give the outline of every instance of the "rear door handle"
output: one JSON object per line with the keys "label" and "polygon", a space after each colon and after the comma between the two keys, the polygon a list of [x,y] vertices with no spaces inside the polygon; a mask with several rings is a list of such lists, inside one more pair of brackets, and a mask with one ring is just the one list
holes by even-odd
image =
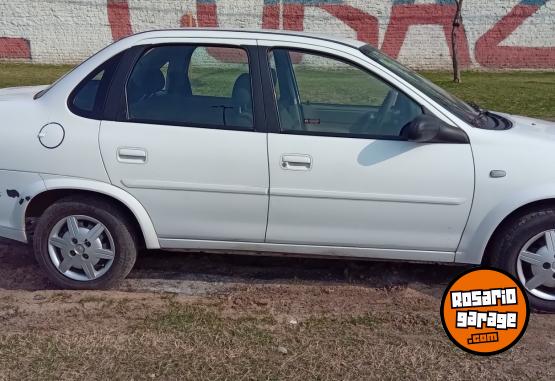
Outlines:
{"label": "rear door handle", "polygon": [[281,157],[281,167],[286,170],[293,170],[302,171],[302,170],[306,171],[312,169],[312,159],[309,155],[301,154],[283,154]]}
{"label": "rear door handle", "polygon": [[119,162],[125,163],[129,163],[140,164],[146,163],[147,159],[147,150],[140,148],[134,148],[122,147],[118,149],[117,154],[117,158]]}

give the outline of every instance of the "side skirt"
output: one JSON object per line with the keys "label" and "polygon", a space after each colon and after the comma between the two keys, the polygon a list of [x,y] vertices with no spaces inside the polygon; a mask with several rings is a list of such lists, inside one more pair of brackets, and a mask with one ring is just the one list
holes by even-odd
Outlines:
{"label": "side skirt", "polygon": [[406,250],[394,249],[369,248],[329,246],[296,245],[269,243],[259,243],[224,241],[194,240],[190,239],[166,239],[162,238],[158,240],[162,249],[191,251],[195,250],[206,251],[247,252],[259,252],[271,254],[290,254],[298,256],[338,257],[392,260],[435,262],[441,262],[450,263],[454,262],[455,257],[455,253],[451,252]]}

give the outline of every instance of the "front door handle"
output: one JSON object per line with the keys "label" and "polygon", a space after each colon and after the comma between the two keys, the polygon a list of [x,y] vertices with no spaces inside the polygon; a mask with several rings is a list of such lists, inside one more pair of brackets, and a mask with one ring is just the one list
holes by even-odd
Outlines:
{"label": "front door handle", "polygon": [[312,169],[312,159],[309,155],[301,154],[283,154],[281,157],[281,168],[288,170],[295,170],[299,171],[303,170],[306,171]]}
{"label": "front door handle", "polygon": [[119,162],[126,163],[138,164],[142,164],[146,163],[147,159],[147,150],[140,148],[131,148],[123,147],[118,149],[117,154],[117,158]]}

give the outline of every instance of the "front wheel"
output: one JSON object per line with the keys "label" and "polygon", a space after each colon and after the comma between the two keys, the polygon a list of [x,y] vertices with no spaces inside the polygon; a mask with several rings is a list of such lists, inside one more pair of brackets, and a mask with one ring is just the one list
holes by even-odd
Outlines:
{"label": "front wheel", "polygon": [[501,231],[494,243],[491,255],[491,264],[507,271],[514,275],[523,285],[526,290],[531,305],[534,309],[547,312],[555,312],[555,209],[545,209],[537,211],[530,212],[519,217]]}
{"label": "front wheel", "polygon": [[41,217],[36,227],[33,241],[36,259],[53,283],[63,288],[76,289],[106,289],[116,285],[127,276],[135,263],[137,250],[131,229],[125,214],[116,205],[93,198],[81,199],[68,198],[55,203],[47,209]]}

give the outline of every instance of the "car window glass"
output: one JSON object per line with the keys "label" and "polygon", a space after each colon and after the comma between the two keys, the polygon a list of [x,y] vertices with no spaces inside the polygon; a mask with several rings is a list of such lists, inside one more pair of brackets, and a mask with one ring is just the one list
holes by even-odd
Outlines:
{"label": "car window glass", "polygon": [[276,99],[280,99],[281,96],[280,83],[277,79],[277,69],[274,54],[273,56],[273,51],[270,51],[270,57],[269,61],[270,63],[270,67],[271,77],[274,88]]}
{"label": "car window glass", "polygon": [[454,96],[454,95],[417,73],[398,62],[392,59],[385,54],[374,48],[369,45],[366,45],[359,50],[365,55],[394,73],[412,85],[462,119],[473,125],[481,122],[476,118],[478,111],[470,105]]}
{"label": "car window glass", "polygon": [[247,52],[240,48],[181,45],[155,47],[146,51],[138,61],[132,72],[126,87],[128,114],[128,120],[146,123],[155,123],[197,127],[229,128],[253,130],[253,114],[251,80]]}
{"label": "car window glass", "polygon": [[399,137],[403,126],[422,113],[422,108],[411,99],[381,79],[356,66],[338,59],[319,54],[294,52],[282,49],[275,49],[270,56],[270,68],[275,71],[275,88],[280,89],[276,96],[282,133],[307,133],[311,134],[380,137]]}
{"label": "car window glass", "polygon": [[94,108],[96,96],[99,90],[100,84],[106,70],[102,70],[97,74],[93,78],[86,82],[79,92],[78,91],[73,100],[73,104],[77,109],[88,112],[92,112]]}
{"label": "car window glass", "polygon": [[[233,89],[237,78],[244,74],[248,75],[249,71],[248,64],[248,60],[246,52],[240,49],[212,47],[199,47],[194,50],[190,60],[188,75],[190,80],[193,95],[202,96],[223,97],[232,98]],[[207,65],[211,55],[217,57],[221,62],[214,66]]]}
{"label": "car window glass", "polygon": [[117,55],[106,62],[94,71],[84,80],[79,84],[70,97],[69,106],[73,113],[86,117],[97,118],[101,119],[101,111],[108,88],[113,74],[122,55]]}

